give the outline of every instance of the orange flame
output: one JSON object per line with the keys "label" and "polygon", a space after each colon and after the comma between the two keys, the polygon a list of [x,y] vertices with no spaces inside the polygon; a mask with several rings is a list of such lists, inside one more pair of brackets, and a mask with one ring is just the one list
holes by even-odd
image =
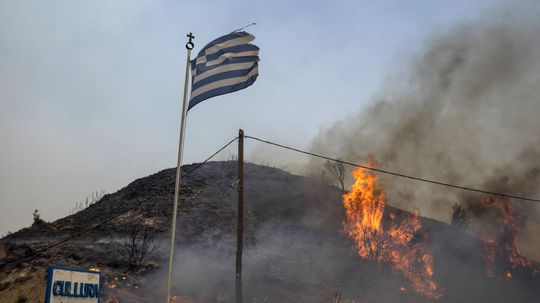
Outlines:
{"label": "orange flame", "polygon": [[355,180],[350,192],[343,195],[343,204],[345,208],[346,218],[344,225],[345,231],[354,242],[360,257],[390,264],[394,270],[399,273],[411,282],[413,288],[419,293],[431,298],[439,298],[441,293],[433,278],[433,258],[426,248],[426,237],[421,241],[411,241],[421,227],[418,211],[398,221],[394,213],[389,216],[391,223],[386,232],[383,227],[383,218],[385,206],[385,198],[383,189],[377,183],[377,177],[361,167],[352,171]]}
{"label": "orange flame", "polygon": [[[507,279],[512,278],[512,270],[519,268],[528,267],[535,273],[538,271],[530,260],[525,257],[520,253],[518,245],[518,236],[521,231],[523,222],[523,217],[517,212],[509,201],[501,199],[487,198],[477,207],[476,211],[481,213],[488,210],[496,214],[495,219],[491,222],[495,228],[486,228],[480,231],[480,237],[483,242],[483,256],[486,266],[486,276],[491,277],[497,276],[497,265],[505,265],[509,267],[503,272]],[[499,275],[502,271],[498,271]]]}
{"label": "orange flame", "polygon": [[369,174],[362,169],[354,169],[353,174],[356,180],[350,192],[343,195],[343,202],[345,209],[347,220],[345,223],[345,228],[349,235],[357,244],[359,255],[364,258],[372,257],[376,257],[380,244],[383,244],[382,237],[383,233],[381,223],[385,205],[384,198],[384,193],[376,187],[377,178]]}

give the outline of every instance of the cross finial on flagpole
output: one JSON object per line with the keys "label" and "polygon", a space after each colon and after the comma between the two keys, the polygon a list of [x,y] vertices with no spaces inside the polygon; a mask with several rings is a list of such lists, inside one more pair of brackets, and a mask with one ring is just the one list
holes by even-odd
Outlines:
{"label": "cross finial on flagpole", "polygon": [[186,42],[187,53],[183,99],[181,112],[179,144],[178,153],[176,173],[175,186],[173,205],[173,212],[171,221],[171,229],[170,238],[171,236],[168,267],[168,272],[166,290],[166,300],[163,302],[170,303],[171,301],[171,296],[170,296],[172,284],[172,279],[173,263],[175,240],[176,222],[178,211],[179,197],[179,193],[181,185],[181,169],[182,165],[185,130],[187,108],[188,84],[190,65],[190,55],[195,43],[191,42],[195,38],[191,32],[186,36],[190,39]]}
{"label": "cross finial on flagpole", "polygon": [[194,45],[195,44],[191,41],[196,38],[195,37],[190,31],[190,33],[186,35],[189,39],[187,43],[186,44],[186,49],[190,50],[193,49]]}

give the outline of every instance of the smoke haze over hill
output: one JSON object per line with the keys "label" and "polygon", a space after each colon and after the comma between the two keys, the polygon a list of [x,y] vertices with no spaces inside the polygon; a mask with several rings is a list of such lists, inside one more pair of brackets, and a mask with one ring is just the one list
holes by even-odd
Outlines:
{"label": "smoke haze over hill", "polygon": [[[483,14],[478,20],[456,26],[447,31],[434,33],[425,43],[425,50],[408,59],[393,76],[389,77],[371,103],[357,114],[349,117],[320,132],[312,144],[313,150],[355,162],[365,161],[371,153],[381,168],[440,181],[518,195],[538,198],[540,194],[540,118],[540,38],[539,3],[528,1],[512,7],[508,5],[497,11]],[[382,175],[382,182],[387,190],[390,204],[408,209],[419,208],[424,215],[449,221],[452,205],[465,199],[483,200],[483,195],[471,195],[437,186]],[[511,201],[528,214],[531,224],[522,236],[522,247],[539,260],[540,242],[531,229],[538,233],[540,206],[531,202]]]}

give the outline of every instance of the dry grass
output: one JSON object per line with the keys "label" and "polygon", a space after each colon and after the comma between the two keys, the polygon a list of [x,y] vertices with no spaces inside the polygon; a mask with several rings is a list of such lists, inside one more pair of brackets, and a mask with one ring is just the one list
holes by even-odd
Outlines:
{"label": "dry grass", "polygon": [[[17,279],[18,282],[13,284],[14,285],[0,292],[0,303],[17,303],[21,302],[42,303],[44,302],[46,281],[45,278],[45,274],[33,274],[22,280]],[[26,298],[26,301],[20,301],[24,298]]]}

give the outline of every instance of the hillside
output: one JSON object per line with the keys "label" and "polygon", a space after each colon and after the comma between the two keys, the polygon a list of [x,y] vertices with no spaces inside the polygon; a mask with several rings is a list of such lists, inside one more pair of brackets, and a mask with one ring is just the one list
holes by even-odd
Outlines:
{"label": "hillside", "polygon": [[[244,274],[245,302],[330,302],[335,293],[340,293],[344,299],[354,299],[363,302],[429,302],[433,300],[416,293],[405,279],[383,263],[361,259],[343,231],[344,214],[340,190],[314,179],[293,175],[278,169],[246,163],[245,200],[245,243]],[[100,269],[104,275],[103,302],[154,302],[163,296],[168,231],[170,227],[175,170],[167,169],[153,175],[139,179],[78,213],[53,222],[26,228],[0,240],[0,303],[14,303],[19,295],[27,296],[28,302],[42,302],[46,266],[53,265]],[[178,302],[215,302],[219,296],[230,303],[234,290],[234,252],[236,224],[236,162],[210,162],[183,179],[177,228],[174,293],[178,295]],[[528,271],[516,272],[511,279],[486,277],[480,241],[464,231],[430,219],[422,218],[416,241],[427,238],[427,246],[434,259],[434,277],[444,293],[438,302],[533,302],[540,294],[540,278]],[[119,245],[133,229],[143,226],[155,234],[159,249],[138,268],[130,267],[118,252]],[[78,232],[143,201],[142,205],[101,227],[45,252],[38,257],[24,262],[9,262],[23,256],[30,256],[41,248]],[[390,213],[398,217],[411,215],[387,205],[384,221],[389,221]],[[183,171],[189,171],[193,166],[183,166]]]}

